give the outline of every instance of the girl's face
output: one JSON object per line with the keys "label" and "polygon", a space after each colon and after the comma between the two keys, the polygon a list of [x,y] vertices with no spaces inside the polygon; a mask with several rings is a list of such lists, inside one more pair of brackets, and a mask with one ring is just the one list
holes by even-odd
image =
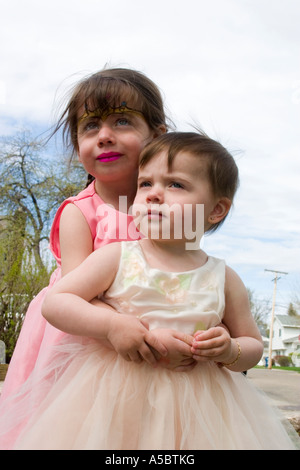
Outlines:
{"label": "girl's face", "polygon": [[96,178],[96,182],[114,182],[127,180],[130,185],[137,177],[139,156],[142,150],[154,137],[154,131],[151,131],[142,114],[137,111],[126,109],[122,112],[112,110],[99,118],[96,113],[84,114],[84,110],[79,114],[78,121],[78,156],[86,171]]}
{"label": "girl's face", "polygon": [[[211,224],[217,222],[224,217],[224,210],[227,214],[230,207],[230,201],[225,198],[217,198],[214,194],[208,178],[205,160],[186,152],[179,152],[175,157],[172,163],[172,167],[168,169],[168,161],[167,152],[163,151],[149,161],[139,172],[137,193],[134,203],[134,212],[139,215],[139,229],[145,235],[153,238],[150,232],[159,234],[158,238],[162,237],[163,229],[167,235],[169,226],[170,239],[180,238],[185,239],[184,228],[194,232],[199,231],[203,234]],[[201,204],[201,210],[198,209]]]}

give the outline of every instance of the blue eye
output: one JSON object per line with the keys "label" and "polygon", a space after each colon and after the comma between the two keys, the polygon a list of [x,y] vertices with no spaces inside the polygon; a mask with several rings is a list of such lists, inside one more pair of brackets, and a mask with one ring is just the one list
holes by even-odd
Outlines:
{"label": "blue eye", "polygon": [[85,131],[86,130],[98,129],[99,127],[99,126],[98,122],[94,122],[96,121],[88,123],[85,127]]}
{"label": "blue eye", "polygon": [[175,188],[179,188],[177,189],[182,188],[183,188],[182,184],[181,184],[177,182],[172,182],[171,185],[171,187]]}
{"label": "blue eye", "polygon": [[88,132],[94,130],[98,130],[99,128],[99,120],[94,119],[92,120],[87,120],[82,122],[79,126],[79,132],[84,133],[84,132]]}
{"label": "blue eye", "polygon": [[128,119],[124,117],[125,118],[121,118],[116,121],[116,124],[120,126],[125,126],[130,124],[129,120]]}
{"label": "blue eye", "polygon": [[152,184],[148,181],[142,181],[139,185],[140,188],[145,187],[150,187],[151,185]]}

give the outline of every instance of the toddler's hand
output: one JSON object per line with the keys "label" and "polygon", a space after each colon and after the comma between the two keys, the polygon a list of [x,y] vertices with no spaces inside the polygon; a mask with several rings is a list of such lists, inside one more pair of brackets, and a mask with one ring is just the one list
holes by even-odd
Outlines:
{"label": "toddler's hand", "polygon": [[155,366],[157,364],[157,360],[153,351],[155,350],[159,355],[164,356],[167,354],[167,349],[157,337],[153,333],[149,331],[147,323],[138,319],[132,315],[120,314],[114,314],[111,319],[107,334],[107,338],[117,353],[121,355],[125,360],[139,363],[144,360],[151,365]]}
{"label": "toddler's hand", "polygon": [[204,331],[197,331],[194,335],[194,339],[192,344],[191,351],[195,360],[199,362],[215,361],[216,362],[226,362],[230,361],[231,356],[232,352],[232,343],[231,338],[228,331],[221,326],[217,326]]}
{"label": "toddler's hand", "polygon": [[159,366],[176,371],[189,371],[196,365],[196,361],[192,358],[191,348],[193,341],[193,336],[170,329],[159,328],[151,331],[161,343],[167,348],[168,352],[167,356],[161,357],[159,354],[155,353]]}

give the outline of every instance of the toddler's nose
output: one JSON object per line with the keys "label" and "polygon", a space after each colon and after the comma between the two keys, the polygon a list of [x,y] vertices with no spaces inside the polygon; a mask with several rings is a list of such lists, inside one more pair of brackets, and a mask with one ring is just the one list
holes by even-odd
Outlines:
{"label": "toddler's nose", "polygon": [[163,190],[159,185],[153,185],[149,191],[147,195],[147,202],[150,203],[155,203],[162,204],[164,199],[164,195]]}

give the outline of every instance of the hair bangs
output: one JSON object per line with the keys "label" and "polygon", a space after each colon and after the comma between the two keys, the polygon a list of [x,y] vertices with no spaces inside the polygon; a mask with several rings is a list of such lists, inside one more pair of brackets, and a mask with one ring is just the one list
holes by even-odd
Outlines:
{"label": "hair bangs", "polygon": [[96,79],[90,83],[88,87],[89,89],[85,91],[81,107],[79,104],[79,109],[84,108],[85,112],[88,113],[100,110],[100,117],[102,112],[104,113],[111,109],[122,107],[125,102],[128,107],[136,109],[137,108],[140,100],[137,91],[133,89],[130,85],[121,81],[104,77],[95,77]]}

